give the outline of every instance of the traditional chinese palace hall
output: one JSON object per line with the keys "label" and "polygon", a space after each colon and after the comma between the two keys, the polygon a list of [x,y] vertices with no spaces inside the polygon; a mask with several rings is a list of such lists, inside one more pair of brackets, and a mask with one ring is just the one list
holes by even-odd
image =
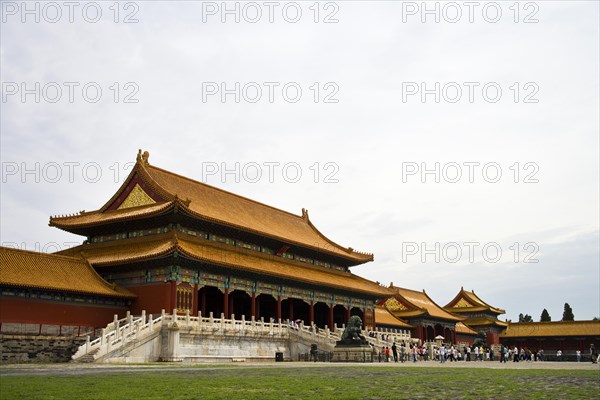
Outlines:
{"label": "traditional chinese palace hall", "polygon": [[50,225],[86,238],[82,245],[60,252],[62,256],[83,258],[106,281],[134,295],[130,307],[131,313],[159,313],[162,309],[218,316],[241,318],[299,320],[321,326],[346,323],[351,315],[360,315],[366,328],[375,327],[375,308],[377,301],[390,296],[390,289],[350,273],[350,267],[373,261],[373,255],[340,246],[320,233],[310,220],[306,209],[298,216],[150,165],[148,152],[139,152],[134,168],[116,193],[99,210],[50,218]]}

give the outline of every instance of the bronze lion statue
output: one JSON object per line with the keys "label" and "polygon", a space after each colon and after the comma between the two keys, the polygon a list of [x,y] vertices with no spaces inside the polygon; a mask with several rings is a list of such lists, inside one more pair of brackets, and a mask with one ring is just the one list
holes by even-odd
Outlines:
{"label": "bronze lion statue", "polygon": [[365,345],[366,341],[365,337],[361,334],[362,328],[362,321],[360,317],[355,315],[356,316],[351,316],[339,342],[339,344],[348,345]]}

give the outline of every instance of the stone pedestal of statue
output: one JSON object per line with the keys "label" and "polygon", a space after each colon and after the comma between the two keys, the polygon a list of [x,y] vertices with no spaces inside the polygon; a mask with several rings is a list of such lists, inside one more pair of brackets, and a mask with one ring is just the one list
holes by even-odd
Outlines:
{"label": "stone pedestal of statue", "polygon": [[357,340],[347,339],[343,340],[337,341],[333,351],[332,362],[374,362],[374,357],[373,348],[363,340]]}
{"label": "stone pedestal of statue", "polygon": [[333,352],[332,362],[373,362],[375,356],[372,347],[369,345],[363,345],[359,344],[347,345],[341,345],[337,344],[334,349]]}

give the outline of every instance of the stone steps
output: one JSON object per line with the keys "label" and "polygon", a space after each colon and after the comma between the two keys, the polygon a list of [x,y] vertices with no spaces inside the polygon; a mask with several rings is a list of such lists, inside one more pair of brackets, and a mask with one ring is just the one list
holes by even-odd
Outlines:
{"label": "stone steps", "polygon": [[94,356],[98,353],[100,349],[98,348],[81,357],[74,361],[74,362],[79,363],[91,363],[95,362]]}

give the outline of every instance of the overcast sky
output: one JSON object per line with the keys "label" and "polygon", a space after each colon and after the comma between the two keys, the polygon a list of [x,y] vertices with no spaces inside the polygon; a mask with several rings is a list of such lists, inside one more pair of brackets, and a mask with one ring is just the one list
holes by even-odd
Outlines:
{"label": "overcast sky", "polygon": [[425,291],[442,306],[448,303],[462,286],[508,312],[502,317],[516,320],[519,313],[528,313],[537,321],[544,307],[554,320],[561,320],[564,302],[571,304],[577,320],[600,316],[599,205],[599,7],[598,1],[504,2],[427,2],[358,1],[314,2],[123,2],[28,3],[3,1],[1,33],[1,156],[2,160],[1,243],[33,250],[54,251],[84,239],[47,226],[49,216],[98,209],[111,197],[127,174],[139,148],[149,151],[152,164],[297,214],[305,207],[317,229],[339,244],[375,254],[375,261],[352,269],[355,273],[375,281]]}

